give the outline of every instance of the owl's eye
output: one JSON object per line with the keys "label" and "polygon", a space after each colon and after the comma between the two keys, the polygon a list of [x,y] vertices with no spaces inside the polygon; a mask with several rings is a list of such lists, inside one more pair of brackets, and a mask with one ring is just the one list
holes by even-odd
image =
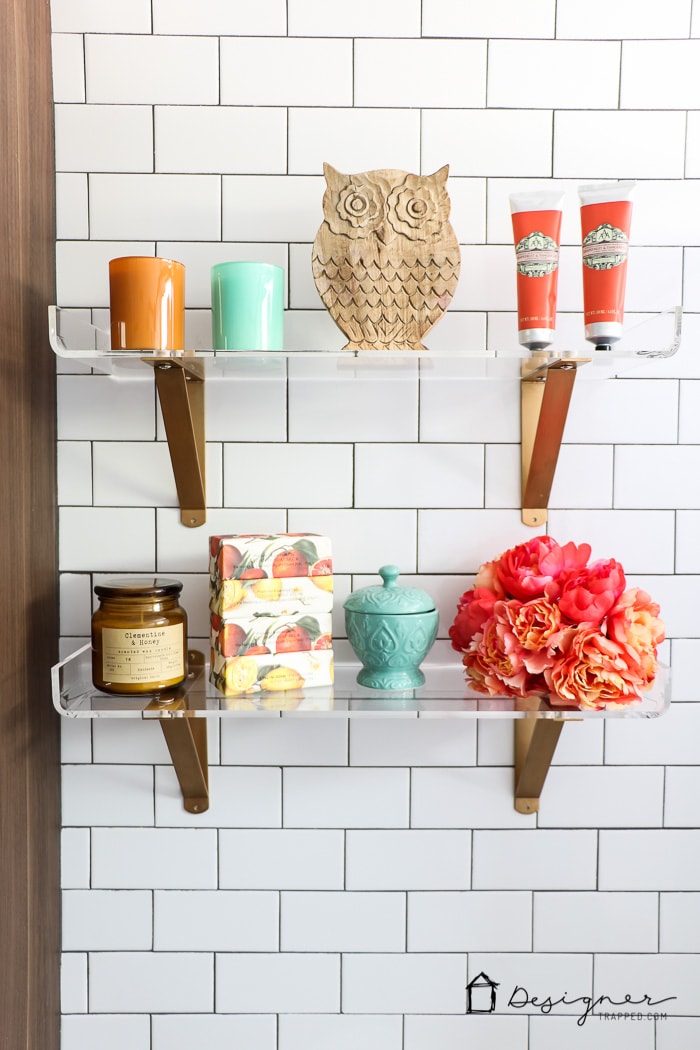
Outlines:
{"label": "owl's eye", "polygon": [[412,217],[418,220],[422,219],[427,215],[428,207],[425,201],[419,198],[414,198],[407,203],[406,206],[407,213]]}
{"label": "owl's eye", "polygon": [[347,228],[347,224],[353,227],[356,236],[368,236],[381,221],[383,214],[383,201],[380,189],[370,183],[366,183],[360,186],[353,183],[348,183],[343,187],[338,196],[335,206],[335,211],[338,218],[330,214],[326,215],[330,225],[335,232],[344,233],[341,224]]}
{"label": "owl's eye", "polygon": [[395,232],[411,239],[424,239],[440,232],[444,220],[449,212],[449,206],[445,210],[446,193],[427,179],[418,176],[408,175],[400,186],[393,188],[388,200],[388,220]]}
{"label": "owl's eye", "polygon": [[354,216],[359,217],[369,210],[369,204],[368,199],[357,194],[353,194],[352,196],[347,198],[345,202],[345,206]]}

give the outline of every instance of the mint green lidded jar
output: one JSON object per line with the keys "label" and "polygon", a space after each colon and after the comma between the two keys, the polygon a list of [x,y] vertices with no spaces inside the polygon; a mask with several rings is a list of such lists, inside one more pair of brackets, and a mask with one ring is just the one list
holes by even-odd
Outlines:
{"label": "mint green lidded jar", "polygon": [[232,261],[215,264],[211,270],[212,334],[212,349],[254,351],[281,350],[284,344],[284,306],[285,272],[279,265],[249,261]]}
{"label": "mint green lidded jar", "polygon": [[402,690],[414,688],[424,684],[426,678],[419,667],[434,643],[437,634],[439,614],[431,597],[420,588],[400,586],[397,581],[400,571],[395,565],[386,565],[378,570],[384,584],[366,587],[352,593],[344,603],[347,634],[353,649],[363,665],[357,676],[358,683],[375,689],[390,690]]}

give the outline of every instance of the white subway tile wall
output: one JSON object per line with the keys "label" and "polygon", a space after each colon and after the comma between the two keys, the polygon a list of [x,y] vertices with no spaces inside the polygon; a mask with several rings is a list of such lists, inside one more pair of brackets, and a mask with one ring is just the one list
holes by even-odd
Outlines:
{"label": "white subway tile wall", "polygon": [[[349,8],[335,0],[122,0],[117,4],[51,0],[57,191],[57,303],[107,327],[109,258],[160,254],[186,263],[187,346],[210,346],[210,266],[227,259],[269,261],[285,268],[285,342],[292,349],[337,349],[345,342],[318,298],[310,270],[311,247],[322,218],[323,162],[349,173],[384,167],[427,173],[450,164],[451,219],[463,253],[461,279],[449,313],[426,340],[434,348],[508,349],[517,341],[509,192],[539,188],[564,190],[557,346],[583,353],[577,185],[587,180],[636,179],[626,323],[684,303],[683,346],[670,362],[651,361],[624,379],[578,381],[566,427],[546,531],[562,541],[591,542],[594,557],[613,558],[662,605],[673,672],[673,709],[660,720],[570,723],[562,737],[537,815],[520,816],[512,805],[512,723],[401,716],[353,719],[261,715],[209,723],[211,808],[202,815],[187,814],[163,738],[153,722],[105,719],[62,726],[62,1050],[183,1050],[195,1045],[252,1050],[559,1050],[694,1050],[700,1042],[700,794],[697,595],[700,578],[700,207],[700,4],[670,0],[661,5],[595,0],[358,0]],[[62,652],[69,653],[89,636],[93,584],[107,575],[162,572],[182,579],[192,638],[208,646],[208,534],[218,532],[315,531],[332,537],[336,577],[334,632],[343,647],[343,598],[389,561],[437,600],[442,654],[458,600],[481,563],[534,534],[520,521],[519,384],[469,380],[453,362],[397,373],[389,362],[353,379],[326,362],[294,361],[286,375],[207,383],[208,524],[193,530],[182,527],[152,375],[121,382],[64,360],[58,370],[58,498]],[[604,998],[583,1025],[587,997]]]}

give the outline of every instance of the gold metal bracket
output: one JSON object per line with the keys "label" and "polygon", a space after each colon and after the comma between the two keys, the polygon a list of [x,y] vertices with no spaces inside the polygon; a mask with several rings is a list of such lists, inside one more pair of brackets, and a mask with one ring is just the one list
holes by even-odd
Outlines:
{"label": "gold metal bracket", "polygon": [[539,718],[535,715],[531,718],[515,720],[515,810],[525,815],[539,811],[540,796],[556,747],[564,722],[560,719]]}
{"label": "gold metal bracket", "polygon": [[182,524],[191,528],[200,526],[206,522],[206,490],[205,459],[206,453],[204,399],[204,375],[202,362],[180,358],[169,358],[163,361],[151,358],[141,359],[153,367],[167,438],[178,496]]}
{"label": "gold metal bracket", "polygon": [[582,364],[590,362],[591,358],[554,358],[546,352],[539,352],[523,363],[521,374],[521,446],[522,468],[522,522],[535,528],[547,522],[547,509],[577,369]]}
{"label": "gold metal bracket", "polygon": [[152,700],[144,711],[160,713],[159,721],[183,795],[184,809],[196,815],[209,809],[207,722],[205,717],[192,716],[187,712],[197,706],[197,691],[190,686],[204,673],[204,657],[199,651],[189,651],[188,658],[190,684],[187,692],[180,687],[171,696]]}

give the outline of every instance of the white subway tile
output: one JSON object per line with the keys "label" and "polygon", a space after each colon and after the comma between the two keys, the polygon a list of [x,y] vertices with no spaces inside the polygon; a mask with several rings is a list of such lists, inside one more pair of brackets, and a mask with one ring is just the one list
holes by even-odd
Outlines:
{"label": "white subway tile", "polygon": [[422,158],[423,170],[432,171],[449,161],[452,175],[494,177],[546,177],[552,174],[552,118],[550,112],[523,108],[519,110],[496,110],[486,109],[457,111],[445,109],[426,111],[423,116]]}
{"label": "white subway tile", "polygon": [[[488,77],[488,105],[495,108],[594,109],[616,108],[618,103],[620,56],[620,43],[593,41],[579,42],[556,40],[492,40],[489,44]],[[542,77],[524,77],[521,72],[527,67],[547,70],[547,75]],[[594,66],[598,74],[592,83],[589,70]]]}
{"label": "white subway tile", "polygon": [[347,745],[348,723],[345,719],[302,719],[272,717],[239,719],[232,721],[222,720],[222,761],[226,764],[289,766],[326,765],[345,765],[347,761]]}
{"label": "white subway tile", "polygon": [[51,41],[53,97],[55,103],[85,102],[85,84],[83,36],[77,33],[59,33],[54,26]]}
{"label": "white subway tile", "polygon": [[599,861],[599,888],[611,890],[700,890],[700,832],[693,830],[648,830],[604,831],[600,831]]}
{"label": "white subway tile", "polygon": [[554,35],[555,15],[555,4],[553,0],[493,0],[486,6],[480,6],[475,9],[465,6],[461,0],[423,0],[423,35],[430,36],[486,37],[550,37]]}
{"label": "white subway tile", "polygon": [[278,827],[281,822],[281,775],[279,769],[267,768],[237,768],[211,767],[209,771],[210,807],[205,813],[192,814],[184,809],[181,793],[173,767],[168,765],[157,771],[156,784],[156,824],[162,826],[207,827]]}
{"label": "white subway tile", "polygon": [[428,954],[416,955],[394,954],[375,955],[365,954],[349,954],[343,956],[343,1013],[462,1013],[464,1009],[464,994],[466,967],[466,957],[462,954]]}
{"label": "white subway tile", "polygon": [[166,1015],[153,1015],[152,1022],[153,1041],[152,1050],[190,1050],[195,1046],[205,1047],[209,1050],[229,1050],[233,1046],[240,1046],[250,1050],[276,1050],[276,1018],[272,1015]]}
{"label": "white subway tile", "polygon": [[282,378],[259,379],[249,378],[230,383],[225,380],[207,380],[206,389],[208,439],[226,441],[284,441],[286,436],[286,413],[285,382]]}
{"label": "white subway tile", "polygon": [[692,639],[676,639],[672,642],[671,649],[672,653],[671,664],[673,670],[671,678],[672,701],[695,701],[699,699],[696,682],[698,661],[700,657],[700,642]]}
{"label": "white subway tile", "polygon": [[[326,361],[319,371],[319,363],[300,360],[291,363],[289,386],[289,438],[294,441],[415,441],[417,437],[418,372],[397,372],[386,366],[356,373],[351,380],[338,373],[344,362]],[[392,412],[385,411],[389,399],[392,406]]]}
{"label": "white subway tile", "polygon": [[61,758],[62,763],[90,763],[92,758],[91,728],[90,720],[73,720],[62,717],[60,725],[60,736]]}
{"label": "white subway tile", "polygon": [[186,529],[181,525],[179,511],[162,509],[156,512],[157,526],[158,572],[206,572],[208,568],[208,536],[216,534],[259,532],[281,533],[286,531],[285,513],[281,510],[264,510],[260,511],[224,509],[209,509],[207,514],[206,533],[202,535],[202,529]]}
{"label": "white subway tile", "polygon": [[420,718],[416,719],[357,719],[350,722],[350,760],[352,764],[363,766],[450,766],[473,765],[476,757],[476,724],[470,719],[449,721]]}
{"label": "white subway tile", "polygon": [[87,175],[82,173],[56,173],[56,236],[58,240],[73,239],[86,239],[89,235],[88,212],[88,184]]}
{"label": "white subway tile", "polygon": [[[570,1050],[654,1050],[654,1023],[641,1024],[635,1023],[625,1025],[621,1010],[608,1011],[611,1015],[606,1018],[604,1007],[582,1026],[574,1025],[570,1017],[543,1016],[530,1018],[530,1050],[560,1050],[563,1044]],[[580,1009],[585,1011],[585,1004]]]}
{"label": "white subway tile", "polygon": [[269,892],[237,892],[216,890],[212,891],[157,891],[154,896],[154,948],[158,951],[276,951],[279,946],[279,921],[278,894]]}
{"label": "white subway tile", "polygon": [[[696,624],[695,611],[699,580],[697,576],[684,575],[666,576],[641,576],[633,578],[632,584],[640,587],[649,593],[654,601],[659,604],[666,629],[666,639],[677,637],[700,637],[700,624]],[[695,699],[695,688],[689,696],[679,696],[680,700]]]}
{"label": "white subway tile", "polygon": [[135,242],[121,241],[117,244],[109,241],[58,241],[56,247],[57,282],[56,287],[57,303],[64,307],[106,307],[109,303],[109,276],[108,263],[111,258],[133,255],[154,255],[154,242]]}
{"label": "white subway tile", "polygon": [[664,804],[664,826],[669,827],[700,827],[700,817],[697,810],[697,792],[700,785],[700,768],[696,767],[667,768]]}
{"label": "white subway tile", "polygon": [[416,531],[415,511],[382,509],[336,510],[290,510],[288,514],[289,531],[315,532],[332,537],[334,570],[340,572],[373,572],[385,563],[397,563],[403,571],[410,572],[415,568]]}
{"label": "white subway tile", "polygon": [[538,822],[539,827],[647,827],[660,826],[663,822],[663,769],[646,768],[638,765],[634,768],[560,766],[549,771],[544,794],[544,800]]}
{"label": "white subway tile", "polygon": [[128,436],[131,440],[152,440],[154,433],[154,391],[151,382],[116,382],[105,376],[91,375],[87,376],[60,376],[57,381],[58,395],[59,439],[74,441],[119,441]]}
{"label": "white subway tile", "polygon": [[355,449],[355,506],[384,507],[481,506],[483,502],[483,445],[478,445],[426,444],[356,444]]}
{"label": "white subway tile", "polygon": [[280,947],[282,951],[353,952],[399,952],[405,949],[405,895],[400,893],[306,892],[295,893],[282,893],[281,904]]}
{"label": "white subway tile", "polygon": [[698,416],[700,409],[700,383],[693,381],[685,381],[680,384],[680,417],[679,442],[687,444],[700,444],[700,423]]}
{"label": "white subway tile", "polygon": [[[622,63],[620,83],[620,106],[626,109],[697,109],[700,105],[700,90],[698,86],[697,67],[700,57],[700,41],[686,40],[641,40],[624,42],[622,48]],[[654,77],[648,75],[653,63]]]}
{"label": "white subway tile", "polygon": [[149,172],[153,170],[153,119],[151,106],[82,105],[56,105],[55,111],[56,170],[60,172]]}
{"label": "white subway tile", "polygon": [[63,1014],[87,1013],[88,1005],[88,980],[87,953],[80,953],[62,952],[60,958],[60,992],[61,1010]]}
{"label": "white subway tile", "polygon": [[94,888],[171,888],[200,889],[215,888],[217,881],[217,851],[216,832],[208,829],[116,828],[95,828],[92,832],[92,884]]}
{"label": "white subway tile", "polygon": [[326,1050],[329,1046],[336,1050],[353,1050],[360,1045],[366,1050],[401,1050],[403,1045],[402,1034],[402,1020],[400,1016],[381,1015],[371,1016],[338,1014],[334,1015],[286,1014],[279,1016],[279,1050]]}
{"label": "white subway tile", "polygon": [[[96,506],[159,506],[170,507],[179,505],[168,446],[165,442],[142,443],[127,441],[113,442],[94,442],[93,447],[94,481],[93,487],[94,495],[93,501]],[[209,442],[206,451],[207,500],[210,507],[222,503],[221,485],[221,446]]]}
{"label": "white subway tile", "polygon": [[170,759],[164,737],[157,721],[122,719],[95,719],[93,727],[93,762],[98,763],[144,763],[149,764],[168,763]]}
{"label": "white subway tile", "polygon": [[290,36],[357,37],[394,37],[399,29],[402,37],[419,37],[421,33],[421,6],[419,0],[385,0],[380,6],[369,0],[356,0],[351,19],[342,5],[330,4],[325,0],[289,0],[288,4],[288,31]]}
{"label": "white subway tile", "polygon": [[107,825],[141,826],[153,824],[153,770],[146,766],[74,765],[63,765],[61,801],[62,807],[62,821],[64,825],[86,825],[90,826]]}
{"label": "white subway tile", "polygon": [[[669,1015],[698,1015],[697,989],[700,972],[700,957],[681,954],[602,955],[598,953],[595,963],[594,996],[605,994],[618,1001],[623,1001],[625,994],[637,992],[640,1000],[645,993],[658,1005],[656,1009]],[[660,1003],[667,996],[670,1001]],[[650,1005],[649,1010],[654,1011],[654,1006]]]}
{"label": "white subway tile", "polygon": [[540,952],[655,952],[658,944],[658,898],[656,893],[608,893],[604,892],[570,893],[553,892],[534,894],[534,950]]}
{"label": "white subway tile", "polygon": [[57,447],[57,496],[59,505],[90,505],[92,501],[92,448],[89,442],[59,441]]}
{"label": "white subway tile", "polygon": [[494,1015],[482,1016],[475,1014],[460,1016],[424,1016],[414,1014],[405,1016],[405,1050],[433,1050],[436,1046],[443,1050],[463,1050],[467,1046],[480,1050],[501,1050],[505,1047],[526,1047],[528,1038],[528,1017],[507,1017]]}
{"label": "white subway tile", "polygon": [[484,106],[486,99],[486,40],[383,40],[359,39],[354,44],[354,104],[360,106],[386,106],[430,108],[459,108]]}
{"label": "white subway tile", "polygon": [[[700,500],[700,449],[696,446],[659,447],[649,446],[620,445],[615,450],[615,460],[614,499],[616,507],[643,508],[692,508],[697,506]],[[653,478],[653,485],[648,484],[648,478]]]}
{"label": "white subway tile", "polygon": [[[594,381],[581,383],[575,387],[566,424],[565,440],[571,443],[580,442],[611,443],[623,441],[627,444],[675,444],[677,439],[678,417],[678,383],[672,380],[644,380],[626,379],[622,381]],[[654,421],[653,428],[648,423],[652,417]]]}
{"label": "white subway tile", "polygon": [[[700,241],[700,218],[696,214],[693,203],[697,199],[698,183],[691,178],[668,181],[640,181],[635,188],[632,232],[635,245],[697,245]],[[690,119],[698,114],[688,114],[688,153],[686,159],[686,176],[693,176],[690,170],[694,125]]]}
{"label": "white subway tile", "polygon": [[97,569],[103,571],[153,571],[155,563],[154,519],[152,510],[108,508],[76,508],[68,507],[59,510],[59,565],[62,570],[75,571]]}
{"label": "white subway tile", "polygon": [[382,830],[347,831],[346,886],[350,889],[398,890],[403,889],[468,889],[470,884],[470,834],[462,831]]}
{"label": "white subway tile", "polygon": [[[223,239],[230,241],[283,241],[312,243],[323,217],[322,200],[325,184],[321,176],[266,175],[224,175],[222,186]],[[257,108],[253,112],[258,115],[261,109]]]}
{"label": "white subway tile", "polygon": [[532,894],[524,892],[481,892],[472,890],[467,892],[447,893],[420,892],[408,894],[408,950],[412,952],[435,951],[530,951],[532,947]]}
{"label": "white subway tile", "polygon": [[220,887],[236,889],[343,889],[344,849],[344,832],[337,830],[296,830],[292,829],[272,830],[220,831]]}
{"label": "white subway tile", "polygon": [[613,558],[621,562],[627,574],[651,572],[673,573],[674,513],[670,510],[609,511],[603,510],[590,511],[584,510],[571,511],[554,509],[550,511],[548,518],[550,535],[554,535],[561,544],[571,541],[577,544],[589,543],[592,549],[591,558],[595,560]]}
{"label": "white subway tile", "polygon": [[149,950],[153,945],[153,915],[152,896],[149,891],[66,890],[62,895],[62,946],[64,950]]}
{"label": "white subway tile", "polygon": [[90,176],[90,212],[91,234],[98,239],[140,236],[155,239],[211,240],[220,237],[220,179],[213,175],[189,175],[97,174]]}
{"label": "white subway tile", "polygon": [[81,636],[90,634],[92,606],[90,576],[86,574],[72,574],[62,573],[59,577],[61,635]]}
{"label": "white subway tile", "polygon": [[335,324],[330,315],[325,309],[309,310],[301,310],[295,309],[288,312],[285,316],[285,348],[296,350],[312,350],[321,351],[342,349],[347,339]]}
{"label": "white subway tile", "polygon": [[583,1009],[580,1003],[570,1003],[579,989],[583,995],[590,990],[592,978],[592,957],[584,954],[544,953],[518,954],[470,953],[469,958],[468,980],[472,981],[482,973],[497,975],[502,990],[498,993],[497,1004],[499,1009],[509,1006],[521,1010],[523,1014],[536,1014],[542,1012],[540,1003],[525,1003],[525,998],[538,993],[540,1001],[545,995],[556,1001],[566,997],[569,1002],[557,1004],[557,1013],[579,1016]]}
{"label": "white subway tile", "polygon": [[283,35],[286,31],[285,0],[267,0],[262,4],[252,6],[244,0],[199,0],[196,10],[188,0],[153,0],[153,33],[171,33],[185,36],[204,35],[237,35],[246,36]]}
{"label": "white subway tile", "polygon": [[214,999],[213,956],[202,953],[149,952],[95,952],[90,955],[89,987],[91,1013],[169,1013],[212,1012]]}
{"label": "white subway tile", "polygon": [[588,830],[568,831],[564,830],[496,831],[479,830],[474,832],[473,887],[479,889],[595,889],[597,852],[596,832]]}
{"label": "white subway tile", "polygon": [[660,898],[659,923],[659,950],[665,953],[680,952],[700,953],[700,893],[661,893]]}
{"label": "white subway tile", "polygon": [[[157,172],[214,173],[278,173],[285,171],[287,130],[286,112],[283,108],[247,107],[240,104],[243,100],[236,95],[231,98],[238,106],[160,106],[155,108],[155,163]],[[235,239],[243,239],[236,232]]]}
{"label": "white subway tile", "polygon": [[412,772],[411,787],[411,827],[481,828],[522,827],[535,826],[535,816],[524,817],[515,810],[513,804],[513,769],[479,767],[463,769],[417,769]]}
{"label": "white subway tile", "polygon": [[460,375],[460,370],[443,359],[434,363],[434,369],[421,376],[420,431],[422,441],[519,442],[519,380],[477,383]]}
{"label": "white subway tile", "polygon": [[[602,720],[587,719],[582,721],[567,723],[560,738],[552,761],[552,765],[561,765],[602,764],[603,756],[604,724]],[[508,721],[498,720],[480,720],[478,727],[478,762],[479,766],[494,765],[514,766],[514,739],[513,726]]]}
{"label": "white subway tile", "polygon": [[96,5],[87,0],[51,0],[51,19],[53,32],[90,33],[149,33],[151,28],[150,7],[148,0],[125,0],[116,7]]}
{"label": "white subway tile", "polygon": [[[687,112],[687,141],[685,174],[687,179],[696,179],[700,174],[700,115],[696,112]],[[693,213],[687,216],[692,221]],[[683,187],[684,183],[679,183],[679,189]],[[683,243],[687,243],[687,239],[683,238]],[[690,187],[693,188],[694,184],[690,182]]]}
{"label": "white subway tile", "polygon": [[680,247],[671,248],[665,247],[632,248],[629,263],[628,284],[626,296],[626,308],[631,311],[656,310],[665,310],[682,301],[683,279],[682,265],[683,261],[683,253]]}
{"label": "white subway tile", "polygon": [[90,847],[91,833],[89,828],[62,828],[61,833],[60,859],[61,875],[61,887],[65,889],[74,889],[87,888],[90,884]]}
{"label": "white subway tile", "polygon": [[520,522],[520,510],[423,510],[419,512],[419,543],[418,566],[420,572],[435,573],[443,572],[466,573],[476,573],[481,564],[492,559],[515,545],[532,537],[532,530]]}
{"label": "white subway tile", "polygon": [[[238,36],[221,39],[221,103],[258,106],[315,106],[321,99],[325,105],[343,107],[353,105],[353,50],[351,41],[328,38],[321,40],[286,37],[271,38]],[[319,95],[318,73],[322,69],[333,70],[332,76],[324,78],[323,93]],[[373,104],[381,104],[381,98],[374,100]],[[363,104],[356,98],[356,104]]]}
{"label": "white subway tile", "polygon": [[145,1015],[97,1015],[93,1014],[77,1015],[65,1014],[61,1019],[61,1045],[64,1050],[91,1050],[99,1045],[100,1050],[122,1050],[126,1045],[132,1050],[151,1050],[150,1029],[150,1018]]}
{"label": "white subway tile", "polygon": [[418,173],[420,166],[420,117],[418,112],[409,109],[305,107],[289,110],[289,173],[317,175],[323,171],[323,162],[330,162],[338,170],[351,174],[385,167],[387,157],[391,156],[393,166],[400,170]]}
{"label": "white subway tile", "polygon": [[312,255],[312,243],[289,244],[289,295],[290,307],[295,310],[300,309],[315,310],[321,301],[314,279],[310,263]]}
{"label": "white subway tile", "polygon": [[[685,118],[684,113],[669,111],[570,111],[556,112],[554,118],[554,177],[559,178],[600,179],[626,178],[639,179],[668,179],[681,178],[684,172]],[[590,149],[593,141],[605,141],[607,147],[603,150]],[[654,142],[654,149],[649,149],[649,142]]]}
{"label": "white subway tile", "polygon": [[[445,314],[428,334],[426,346],[436,352],[443,352],[452,353],[457,345],[475,349],[486,347],[486,319],[483,313],[450,310]],[[473,362],[469,362],[468,367],[472,367]]]}
{"label": "white subway tile", "polygon": [[409,781],[408,770],[344,768],[293,768],[284,771],[284,827],[378,827],[406,827],[408,823],[409,795]]}
{"label": "white subway tile", "polygon": [[[349,507],[353,500],[353,461],[351,445],[316,444],[315,445],[258,443],[240,443],[224,446],[224,502],[233,506],[265,507]],[[309,472],[302,472],[297,469],[302,462],[307,462]]]}
{"label": "white subway tile", "polygon": [[617,0],[613,6],[602,0],[590,0],[584,11],[576,0],[558,0],[557,7],[556,29],[558,38],[588,38],[592,35],[592,28],[597,39],[648,38],[655,40],[666,37],[672,38],[688,36],[690,0],[670,0],[662,9],[655,6],[640,5],[634,0]]}
{"label": "white subway tile", "polygon": [[217,956],[216,981],[216,1011],[234,1013],[338,1013],[340,1005],[340,956],[333,954],[305,954],[288,952],[273,954],[221,954]]}
{"label": "white subway tile", "polygon": [[[475,246],[463,245],[461,249],[461,275],[468,275],[468,280],[462,278],[458,286],[451,307],[460,310],[511,310],[515,304],[513,292],[513,263],[514,253],[512,248],[504,245],[479,245]],[[446,362],[438,367],[443,371],[453,366],[451,362]],[[509,343],[509,349],[513,349],[515,338]],[[472,392],[471,400],[477,400]]]}
{"label": "white subway tile", "polygon": [[606,726],[605,760],[609,764],[661,765],[693,765],[697,760],[697,735],[700,730],[700,706],[690,703],[673,703],[667,712],[659,719],[610,720]]}
{"label": "white subway tile", "polygon": [[215,38],[176,36],[143,36],[111,34],[88,36],[85,42],[87,101],[92,103],[163,104],[216,104],[218,100],[218,76],[219,66],[218,43]]}
{"label": "white subway tile", "polygon": [[450,222],[454,229],[460,244],[471,244],[484,243],[486,239],[487,183],[485,178],[469,178],[451,174],[447,184],[447,188],[451,203]]}
{"label": "white subway tile", "polygon": [[658,1024],[656,1050],[696,1050],[700,1037],[700,1019],[696,1018],[669,1018]]}

